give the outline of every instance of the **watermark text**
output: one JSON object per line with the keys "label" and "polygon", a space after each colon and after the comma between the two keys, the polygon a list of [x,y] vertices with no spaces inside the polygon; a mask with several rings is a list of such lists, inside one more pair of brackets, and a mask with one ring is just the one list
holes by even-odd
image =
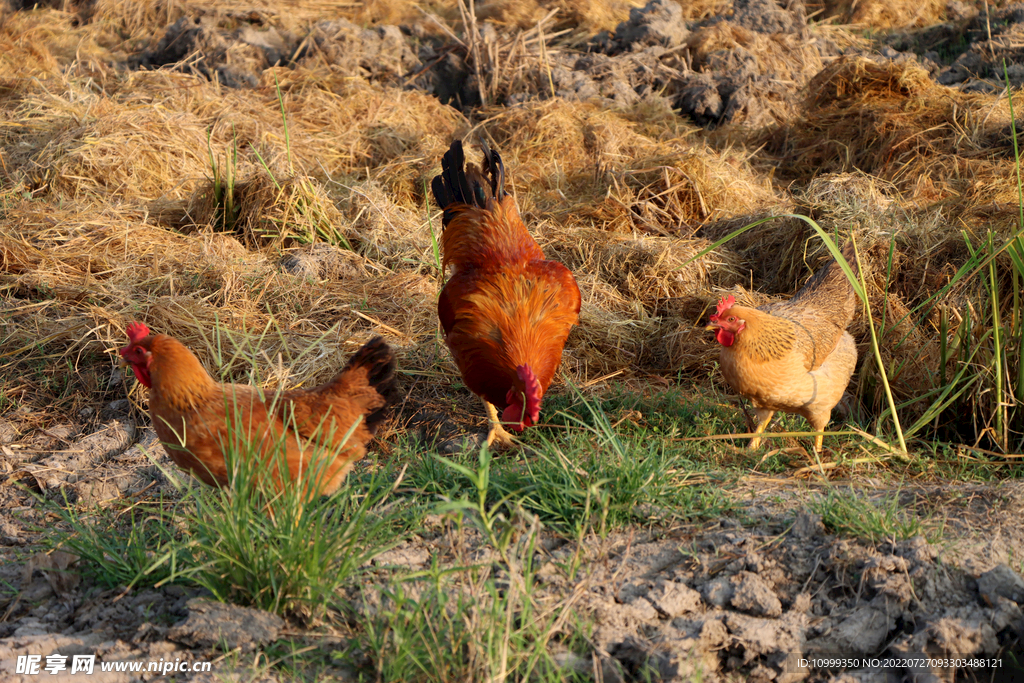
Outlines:
{"label": "watermark text", "polygon": [[17,657],[15,673],[25,675],[40,675],[75,674],[92,675],[97,668],[100,672],[153,673],[165,675],[172,673],[211,672],[211,663],[200,661],[190,662],[179,659],[171,660],[166,659],[142,661],[96,661],[96,655],[68,655],[52,654],[50,655],[21,655]]}

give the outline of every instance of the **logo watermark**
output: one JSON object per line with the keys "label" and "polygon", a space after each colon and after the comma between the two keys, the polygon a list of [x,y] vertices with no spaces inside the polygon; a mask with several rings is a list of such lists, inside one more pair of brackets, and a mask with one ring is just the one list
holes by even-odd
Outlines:
{"label": "logo watermark", "polygon": [[92,675],[96,669],[102,672],[153,673],[164,675],[175,673],[211,672],[211,662],[174,660],[122,661],[96,661],[96,655],[76,655],[68,656],[55,653],[45,656],[37,654],[31,655],[18,655],[16,662],[15,673],[25,675],[40,675],[75,674]]}

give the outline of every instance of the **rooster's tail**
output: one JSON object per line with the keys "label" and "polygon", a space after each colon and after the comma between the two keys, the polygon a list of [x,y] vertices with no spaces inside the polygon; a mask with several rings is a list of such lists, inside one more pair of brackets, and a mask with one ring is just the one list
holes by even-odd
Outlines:
{"label": "rooster's tail", "polygon": [[471,164],[466,164],[462,141],[455,139],[442,159],[442,173],[434,178],[431,185],[436,203],[444,210],[443,223],[445,227],[458,213],[457,205],[468,205],[491,211],[493,207],[489,200],[500,202],[505,198],[504,181],[504,165],[498,152],[490,150],[485,143],[481,142],[484,157],[479,168]]}
{"label": "rooster's tail", "polygon": [[520,217],[514,198],[504,190],[505,172],[500,155],[482,143],[483,158],[479,167],[466,163],[462,142],[456,139],[442,158],[442,172],[432,180],[432,187],[436,202],[443,211],[443,228],[440,243],[443,269],[452,264],[456,271],[464,267],[487,266],[544,259],[544,254],[527,230]]}
{"label": "rooster's tail", "polygon": [[375,433],[377,427],[385,418],[387,409],[395,400],[397,392],[394,372],[396,364],[393,351],[381,337],[375,337],[358,350],[349,360],[341,374],[346,375],[350,369],[365,368],[368,385],[373,388],[383,400],[383,404],[364,416],[364,423],[371,433]]}

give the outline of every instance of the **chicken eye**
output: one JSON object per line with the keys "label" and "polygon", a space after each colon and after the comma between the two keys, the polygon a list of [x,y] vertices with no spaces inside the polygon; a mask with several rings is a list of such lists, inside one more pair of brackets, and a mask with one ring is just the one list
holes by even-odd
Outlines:
{"label": "chicken eye", "polygon": [[731,322],[735,322],[735,318],[734,316],[730,316],[727,320],[731,323]]}

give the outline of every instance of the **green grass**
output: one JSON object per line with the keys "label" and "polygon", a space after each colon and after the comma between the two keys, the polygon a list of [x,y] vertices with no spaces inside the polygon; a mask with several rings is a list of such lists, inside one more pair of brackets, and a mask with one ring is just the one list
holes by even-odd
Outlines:
{"label": "green grass", "polygon": [[559,669],[548,646],[554,639],[570,639],[565,627],[573,615],[574,598],[556,601],[539,599],[533,562],[542,525],[537,517],[520,507],[506,508],[514,495],[506,494],[491,503],[492,459],[486,448],[480,451],[476,469],[450,461],[444,463],[465,480],[467,492],[461,499],[444,502],[437,510],[455,514],[458,526],[473,530],[496,555],[491,561],[471,562],[471,543],[454,549],[460,565],[442,569],[435,560],[429,570],[412,574],[387,585],[376,598],[381,607],[373,613],[360,612],[357,625],[360,649],[369,661],[362,662],[363,680],[426,682],[511,680],[516,681],[550,681],[577,680]]}
{"label": "green grass", "polygon": [[233,135],[233,142],[230,154],[225,153],[223,160],[218,159],[213,150],[211,129],[208,133],[208,154],[211,171],[211,189],[213,202],[216,208],[211,223],[221,230],[227,232],[233,232],[240,212],[241,207],[236,202],[235,191],[237,180],[237,174],[238,150],[237,137]]}
{"label": "green grass", "polygon": [[57,533],[46,538],[50,546],[80,556],[83,576],[89,583],[110,589],[118,587],[131,588],[149,587],[163,583],[172,577],[179,568],[180,560],[189,565],[189,559],[178,554],[184,537],[174,522],[176,504],[170,501],[155,500],[105,508],[94,507],[83,511],[63,498],[61,506],[42,498],[44,508],[56,515],[59,521]]}
{"label": "green grass", "polygon": [[[731,506],[719,485],[734,475],[710,472],[706,456],[707,444],[673,440],[680,435],[696,435],[698,422],[724,426],[724,416],[717,407],[685,402],[676,390],[643,398],[620,390],[607,398],[587,400],[578,395],[554,396],[545,409],[547,425],[525,431],[521,436],[524,457],[511,459],[497,454],[494,465],[488,465],[488,502],[504,504],[506,511],[516,505],[536,516],[551,530],[575,538],[590,532],[602,533],[632,525],[717,516]],[[455,500],[469,493],[470,471],[478,470],[479,453],[465,452],[446,460],[425,450],[405,443],[398,451],[410,464],[403,483],[426,494]],[[649,418],[642,424],[623,419],[613,427],[613,420],[636,413],[639,406]]]}
{"label": "green grass", "polygon": [[[558,574],[571,580],[585,580],[582,554],[608,532],[646,524],[714,518],[733,507],[721,490],[722,476],[711,482],[699,460],[701,444],[672,440],[673,436],[701,429],[701,421],[722,419],[716,408],[679,401],[678,391],[640,398],[620,390],[604,400],[588,400],[579,395],[555,397],[549,403],[548,424],[523,434],[524,448],[519,454],[492,454],[485,448],[446,458],[423,453],[411,458],[402,484],[440,500],[433,510],[450,520],[454,565],[441,565],[435,556],[428,570],[393,576],[391,581],[367,591],[364,601],[374,607],[358,610],[355,627],[358,645],[345,660],[360,671],[363,679],[429,682],[502,680],[529,681],[591,680],[585,674],[560,668],[552,653],[562,651],[589,654],[592,626],[574,610],[577,593],[552,600],[539,590],[535,565],[537,544],[542,530],[572,540],[574,550],[554,561]],[[636,412],[638,407],[651,410],[652,423],[621,422],[614,427],[609,415]]]}
{"label": "green grass", "polygon": [[[741,510],[729,486],[755,466],[762,472],[793,468],[794,462],[777,453],[769,458],[702,437],[745,430],[739,409],[673,389],[640,395],[616,386],[597,399],[569,393],[550,397],[545,424],[524,432],[522,451],[493,455],[482,449],[444,458],[411,443],[399,444],[389,462],[358,467],[334,496],[305,499],[301,488],[291,487],[282,494],[253,471],[250,458],[238,457],[245,444],[228,450],[235,483],[232,488],[187,487],[178,502],[156,501],[106,509],[79,510],[73,505],[54,506],[63,528],[55,544],[82,557],[85,575],[103,586],[153,586],[169,581],[188,581],[205,587],[221,599],[315,620],[347,609],[340,595],[361,583],[370,560],[419,528],[425,514],[455,515],[457,523],[476,530],[497,554],[509,553],[523,526],[532,525],[580,544],[587,538],[630,528],[715,519]],[[971,460],[934,442],[913,441],[909,463],[859,462],[865,442],[858,436],[833,437],[825,459],[893,481],[911,475],[985,481],[1021,473],[986,459]],[[921,524],[901,515],[896,498],[879,503],[850,493],[832,492],[818,504],[827,524],[838,532],[873,540],[919,534]],[[394,619],[405,620],[414,605],[397,593]],[[565,575],[576,575],[578,556],[566,562]],[[415,609],[440,609],[440,604],[415,603]],[[781,429],[795,426],[799,418],[784,418]],[[316,470],[313,466],[302,486],[311,487]]]}
{"label": "green grass", "polygon": [[384,606],[372,617],[358,623],[360,650],[367,658],[362,667],[362,680],[406,681],[411,683],[501,680],[522,681],[540,681],[589,680],[584,677],[568,676],[556,666],[549,644],[568,637],[563,633],[571,615],[571,604],[563,601],[549,607],[538,600],[530,566],[522,574],[509,578],[490,568],[469,568],[456,572],[436,570],[425,576],[393,584],[380,595]]}
{"label": "green grass", "polygon": [[574,429],[562,429],[554,437],[539,430],[532,437],[536,458],[529,459],[522,468],[510,471],[496,480],[496,486],[508,495],[520,490],[520,504],[539,515],[552,528],[575,537],[589,530],[594,512],[598,512],[595,531],[602,532],[630,525],[718,516],[731,506],[718,487],[709,484],[698,446],[671,440],[683,429],[688,429],[694,417],[687,409],[677,408],[679,421],[673,424],[671,408],[657,412],[653,424],[632,425],[620,431],[613,425],[606,411],[596,403],[581,401],[576,407],[578,412],[559,411],[551,418],[554,424]]}
{"label": "green grass", "polygon": [[413,505],[389,506],[393,482],[381,476],[349,477],[332,496],[316,495],[324,468],[335,454],[312,447],[308,467],[290,485],[279,488],[273,479],[289,477],[281,448],[268,465],[272,475],[267,477],[266,460],[260,467],[240,429],[235,444],[225,450],[230,486],[203,491],[183,516],[191,537],[183,550],[194,559],[194,566],[180,573],[209,590],[219,600],[248,605],[310,621],[324,619],[329,613],[345,611],[341,590],[352,583],[372,558],[390,548],[418,518]]}
{"label": "green grass", "polygon": [[229,487],[212,488],[190,481],[183,489],[182,499],[173,506],[157,506],[148,514],[130,507],[128,517],[104,512],[83,514],[67,504],[57,509],[66,529],[57,542],[83,558],[87,573],[106,586],[156,585],[183,581],[204,587],[218,600],[265,609],[310,623],[347,610],[341,589],[353,584],[371,559],[389,548],[420,520],[420,508],[414,499],[391,504],[393,473],[349,477],[332,496],[316,495],[325,467],[335,454],[316,447],[310,449],[307,468],[287,486],[278,487],[275,479],[288,479],[288,466],[280,446],[271,458],[258,462],[253,444],[236,424],[223,448],[229,472]]}
{"label": "green grass", "polygon": [[875,544],[887,541],[893,542],[905,540],[919,535],[934,543],[941,537],[941,525],[926,525],[918,518],[908,513],[901,504],[898,493],[875,498],[859,490],[834,488],[823,497],[819,497],[811,502],[811,509],[821,516],[826,528],[839,535],[854,537]]}

